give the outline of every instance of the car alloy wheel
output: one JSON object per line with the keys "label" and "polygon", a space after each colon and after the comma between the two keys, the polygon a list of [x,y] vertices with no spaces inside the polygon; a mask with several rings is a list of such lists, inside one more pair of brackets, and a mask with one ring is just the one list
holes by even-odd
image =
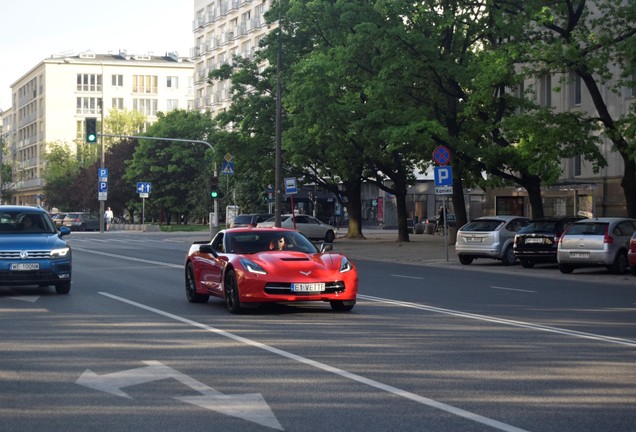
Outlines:
{"label": "car alloy wheel", "polygon": [[240,304],[239,289],[234,270],[229,270],[225,276],[224,289],[226,306],[231,313],[236,314],[241,312],[242,308]]}

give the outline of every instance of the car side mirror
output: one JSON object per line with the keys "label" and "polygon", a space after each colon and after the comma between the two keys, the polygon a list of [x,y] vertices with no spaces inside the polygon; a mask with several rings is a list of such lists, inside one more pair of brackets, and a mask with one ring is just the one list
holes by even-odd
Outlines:
{"label": "car side mirror", "polygon": [[71,229],[65,226],[61,226],[59,229],[60,236],[70,235],[71,233]]}
{"label": "car side mirror", "polygon": [[218,255],[216,251],[211,244],[203,244],[199,246],[199,252],[202,253],[211,254],[216,258],[218,258]]}

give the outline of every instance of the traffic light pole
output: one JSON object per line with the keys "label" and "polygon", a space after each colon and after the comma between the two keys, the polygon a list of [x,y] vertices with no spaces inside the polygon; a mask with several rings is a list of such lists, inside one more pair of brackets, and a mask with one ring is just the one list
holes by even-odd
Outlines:
{"label": "traffic light pole", "polygon": [[[121,138],[144,139],[150,140],[169,141],[205,144],[214,151],[214,148],[212,144],[203,140],[197,140],[173,138],[142,136],[107,134],[103,134],[103,120],[102,122],[102,130],[100,136],[102,139],[102,168],[104,168],[104,137]],[[218,214],[218,203],[217,199],[214,199],[214,217],[212,218],[210,230],[211,232],[211,236],[213,236],[219,231]],[[102,228],[103,230],[103,215],[104,217],[103,201],[101,201],[100,207],[101,215],[100,219]],[[215,161],[214,168],[214,176],[218,177],[217,165]]]}

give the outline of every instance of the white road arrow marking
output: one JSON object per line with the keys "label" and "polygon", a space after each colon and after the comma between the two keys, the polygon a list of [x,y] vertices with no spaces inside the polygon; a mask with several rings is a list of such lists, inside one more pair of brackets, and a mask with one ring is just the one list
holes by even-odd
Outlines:
{"label": "white road arrow marking", "polygon": [[77,379],[77,384],[115,395],[131,399],[129,395],[122,390],[122,388],[170,378],[174,379],[202,394],[202,396],[176,397],[175,399],[224,414],[246,420],[278,430],[284,430],[265,401],[261,394],[226,395],[192,378],[157,361],[144,361],[147,366],[103,375],[99,375],[88,369]]}
{"label": "white road arrow marking", "polygon": [[34,303],[35,302],[39,299],[39,296],[13,296],[8,298],[16,300]]}

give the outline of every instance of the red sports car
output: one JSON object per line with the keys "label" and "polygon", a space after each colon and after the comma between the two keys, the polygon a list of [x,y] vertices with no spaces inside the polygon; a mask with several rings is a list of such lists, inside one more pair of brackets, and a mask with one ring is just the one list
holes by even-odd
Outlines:
{"label": "red sports car", "polygon": [[245,308],[256,307],[265,302],[293,302],[320,301],[329,302],[334,311],[351,311],[357,301],[358,281],[356,268],[343,254],[331,253],[331,244],[323,244],[320,250],[298,231],[280,228],[237,228],[220,231],[211,242],[195,242],[190,248],[185,260],[185,290],[188,301],[195,303],[206,303],[210,296],[223,298],[230,313],[239,313]]}

